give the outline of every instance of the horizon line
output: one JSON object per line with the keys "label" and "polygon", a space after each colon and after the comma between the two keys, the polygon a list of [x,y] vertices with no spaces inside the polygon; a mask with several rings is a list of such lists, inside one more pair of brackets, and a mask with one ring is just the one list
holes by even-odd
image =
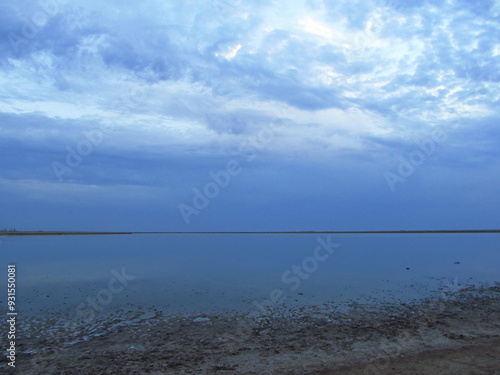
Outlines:
{"label": "horizon line", "polygon": [[469,229],[451,230],[386,230],[376,231],[372,230],[358,231],[108,231],[22,231],[0,231],[0,236],[56,235],[113,235],[136,234],[415,234],[438,233],[500,233],[500,229]]}

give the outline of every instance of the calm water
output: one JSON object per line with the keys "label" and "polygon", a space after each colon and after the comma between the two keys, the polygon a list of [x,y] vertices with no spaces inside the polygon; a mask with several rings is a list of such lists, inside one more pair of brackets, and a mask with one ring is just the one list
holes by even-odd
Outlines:
{"label": "calm water", "polygon": [[[283,293],[287,305],[311,305],[329,302],[338,303],[352,300],[369,303],[394,302],[440,295],[439,289],[451,290],[467,285],[492,284],[500,279],[500,234],[421,234],[333,235],[330,241],[340,244],[338,248],[314,250],[319,246],[318,237],[327,242],[327,235],[224,235],[138,235],[3,237],[0,244],[0,259],[3,278],[7,277],[6,265],[14,262],[17,266],[19,310],[25,314],[39,314],[73,310],[93,299],[100,298],[102,311],[132,306],[156,307],[170,313],[194,313],[232,310],[247,311],[255,307],[252,301],[261,302]],[[122,283],[111,280],[115,277],[113,269],[131,279]],[[1,300],[5,301],[5,282],[1,282]],[[300,274],[295,270],[293,266],[301,266]]]}

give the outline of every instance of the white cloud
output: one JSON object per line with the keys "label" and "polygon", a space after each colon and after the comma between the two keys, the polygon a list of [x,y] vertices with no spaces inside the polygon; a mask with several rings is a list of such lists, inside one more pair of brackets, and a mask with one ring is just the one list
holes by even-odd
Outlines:
{"label": "white cloud", "polygon": [[[35,112],[52,118],[92,120],[107,123],[116,130],[132,130],[139,135],[123,144],[124,148],[136,142],[146,145],[165,143],[210,148],[215,142],[229,149],[256,128],[244,127],[240,135],[231,134],[230,129],[211,129],[205,118],[217,112],[234,113],[252,111],[271,119],[276,115],[275,105],[281,105],[293,126],[282,135],[300,144],[304,151],[313,151],[315,142],[331,141],[337,149],[356,147],[362,149],[361,136],[391,137],[404,135],[406,128],[393,126],[394,117],[419,122],[425,128],[430,120],[445,120],[458,111],[467,116],[482,116],[493,113],[499,88],[488,82],[473,82],[458,75],[457,69],[470,69],[462,74],[465,78],[481,68],[469,54],[477,52],[486,23],[471,17],[456,24],[461,13],[450,3],[438,12],[431,6],[415,13],[363,4],[364,19],[356,23],[346,22],[352,15],[340,5],[333,11],[326,6],[313,7],[304,1],[293,1],[285,8],[277,4],[254,5],[242,3],[234,6],[210,8],[189,2],[168,4],[157,2],[157,8],[142,4],[113,5],[105,9],[97,3],[73,5],[62,14],[60,27],[74,25],[64,31],[51,24],[30,43],[31,50],[21,57],[8,57],[0,75],[0,112],[18,114]],[[483,58],[499,54],[497,44]],[[354,114],[347,108],[359,108],[361,112]],[[467,37],[459,28],[467,29]]]}
{"label": "white cloud", "polygon": [[339,33],[326,26],[319,21],[313,19],[309,17],[299,20],[299,24],[302,25],[304,31],[309,33],[323,37],[327,39],[331,39],[335,37],[340,37],[343,39],[345,39],[342,34]]}
{"label": "white cloud", "polygon": [[236,56],[238,52],[242,47],[241,43],[236,45],[228,49],[226,52],[222,53],[215,53],[216,56],[223,56],[225,59],[230,61],[231,60]]}

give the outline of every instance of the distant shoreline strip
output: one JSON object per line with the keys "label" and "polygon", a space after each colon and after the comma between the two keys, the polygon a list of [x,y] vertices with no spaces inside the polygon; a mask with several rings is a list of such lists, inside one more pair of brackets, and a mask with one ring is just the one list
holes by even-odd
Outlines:
{"label": "distant shoreline strip", "polygon": [[130,234],[134,234],[134,232],[86,232],[64,231],[18,231],[10,232],[6,231],[4,232],[0,232],[0,236],[35,236],[58,235],[115,235]]}
{"label": "distant shoreline strip", "polygon": [[467,233],[500,233],[500,229],[487,229],[483,230],[410,230],[388,231],[235,231],[205,232],[201,231],[187,232],[176,231],[160,232],[100,232],[56,231],[8,231],[0,232],[0,236],[36,236],[59,235],[119,235],[142,234],[174,234],[178,235],[195,234],[433,234],[444,234],[448,233],[452,234]]}

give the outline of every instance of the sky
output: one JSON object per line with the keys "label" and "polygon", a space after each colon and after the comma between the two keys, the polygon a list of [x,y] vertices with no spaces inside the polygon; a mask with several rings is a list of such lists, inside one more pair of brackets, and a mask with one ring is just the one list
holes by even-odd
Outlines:
{"label": "sky", "polygon": [[26,0],[0,3],[0,227],[34,230],[174,231],[491,229],[500,227],[500,139],[499,124],[500,0],[275,1],[225,0],[203,1],[108,1],[105,6],[94,0]]}

